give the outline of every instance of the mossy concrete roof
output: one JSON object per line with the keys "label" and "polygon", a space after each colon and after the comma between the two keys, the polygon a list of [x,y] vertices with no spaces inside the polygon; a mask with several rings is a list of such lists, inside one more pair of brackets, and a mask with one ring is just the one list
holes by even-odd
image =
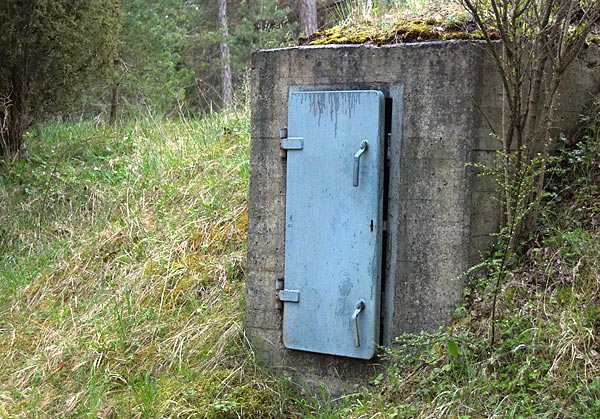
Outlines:
{"label": "mossy concrete roof", "polygon": [[[325,30],[318,31],[307,37],[300,38],[299,45],[359,44],[382,45],[415,42],[422,42],[440,40],[480,40],[484,39],[482,32],[472,20],[464,19],[419,18],[413,19],[406,19],[402,18],[392,22],[382,22],[378,23],[370,22],[357,23],[353,22],[341,24]],[[588,45],[600,46],[600,35],[596,33],[589,37]],[[492,40],[499,40],[499,33],[491,26],[489,32]]]}

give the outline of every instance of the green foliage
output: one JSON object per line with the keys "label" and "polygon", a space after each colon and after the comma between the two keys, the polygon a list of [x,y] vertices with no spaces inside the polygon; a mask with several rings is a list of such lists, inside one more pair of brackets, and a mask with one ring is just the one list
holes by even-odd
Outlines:
{"label": "green foliage", "polygon": [[[468,10],[486,42],[488,52],[502,81],[506,109],[500,138],[505,159],[502,187],[506,190],[502,201],[506,225],[510,226],[511,234],[507,249],[508,254],[514,252],[519,240],[528,238],[535,232],[544,196],[544,185],[553,139],[559,93],[564,75],[590,37],[597,31],[600,20],[600,3],[574,0],[542,0],[534,2],[487,0],[459,0],[461,4]],[[535,170],[535,184],[523,190],[522,171],[529,172],[532,166]],[[526,218],[522,216],[524,206],[528,207]],[[501,48],[491,40],[499,39]],[[523,201],[522,192],[526,197]]]}
{"label": "green foliage", "polygon": [[27,103],[30,116],[35,118],[48,113],[57,114],[68,109],[77,95],[92,84],[102,81],[109,73],[117,44],[120,15],[117,1],[92,0],[83,2],[48,0],[31,0],[19,2],[15,0],[7,0],[0,7],[0,44],[4,47],[3,54],[4,59],[0,68],[0,96],[14,101],[15,77],[23,77],[25,82],[25,90],[18,92]]}
{"label": "green foliage", "polygon": [[[217,22],[217,2],[184,2],[172,0],[126,0],[122,2],[123,18],[118,55],[120,63],[114,83],[118,84],[122,105],[125,112],[124,116],[150,112],[159,115],[173,116],[183,114],[195,114],[208,111],[221,104],[220,79],[221,75],[219,45],[221,38]],[[246,83],[251,54],[256,48],[269,48],[284,45],[292,38],[297,25],[288,21],[289,9],[279,6],[275,0],[231,1],[228,8],[229,44],[234,84],[241,88]],[[107,114],[108,100],[98,100],[99,95],[104,95],[105,88],[90,94],[87,105],[96,114]]]}
{"label": "green foliage", "polygon": [[[272,0],[239,0],[228,3],[229,45],[231,56],[231,67],[234,86],[240,86],[247,82],[247,71],[250,65],[251,55],[256,49],[280,47],[288,45],[298,29],[298,24],[289,20],[290,9],[284,5],[280,7],[280,2]],[[197,38],[193,38],[194,45],[187,44],[190,50],[189,57],[195,63],[197,81],[195,94],[188,97],[197,99],[197,105],[202,108],[220,103],[220,65],[219,44],[222,38],[216,22],[216,3],[197,5],[198,11],[196,19],[191,20],[198,29]],[[204,19],[203,16],[212,16]]]}
{"label": "green foliage", "polygon": [[257,0],[253,1],[245,0],[240,2],[238,13],[239,22],[234,25],[231,31],[231,41],[230,45],[234,72],[238,81],[242,78],[250,63],[251,55],[256,49],[275,48],[288,45],[295,35],[298,29],[298,24],[289,20],[290,8],[282,7],[276,2],[264,0]]}
{"label": "green foliage", "polygon": [[359,1],[343,2],[337,6],[338,24],[301,39],[301,44],[317,45],[336,44],[372,44],[379,45],[409,42],[422,42],[434,40],[481,39],[481,33],[476,31],[473,25],[469,25],[470,17],[465,11],[454,3],[446,1],[371,1],[357,0]]}
{"label": "green foliage", "polygon": [[190,3],[171,0],[155,0],[151,1],[131,0],[122,1],[123,19],[118,52],[120,62],[114,82],[119,84],[121,100],[127,114],[138,113],[141,107],[144,113],[148,107],[157,114],[165,114],[172,111],[186,100],[186,86],[193,85],[194,75],[194,68],[187,65],[185,59],[186,39],[193,30],[186,22],[193,9]]}
{"label": "green foliage", "polygon": [[[506,281],[511,274],[517,263],[519,245],[514,243],[520,225],[531,212],[534,205],[531,201],[531,194],[535,187],[541,171],[543,156],[539,154],[526,162],[521,161],[521,156],[525,151],[524,145],[520,151],[516,153],[500,150],[496,151],[496,158],[493,166],[475,163],[469,165],[477,169],[477,176],[485,177],[495,182],[498,193],[495,199],[498,208],[503,208],[507,199],[513,202],[510,215],[505,214],[505,222],[498,233],[492,235],[497,237],[494,245],[487,257],[480,263],[470,268],[466,274],[476,274],[482,269],[485,273],[485,278],[479,280],[478,286],[484,288],[483,294],[492,296],[489,338],[490,346],[494,346],[497,340],[496,325],[497,303]],[[506,173],[510,173],[511,181],[506,180]]]}
{"label": "green foliage", "polygon": [[[41,0],[10,1],[0,4],[0,44],[7,47],[7,59],[0,66],[0,111],[19,109],[13,94],[24,104],[21,112],[28,120],[20,130],[21,135],[34,121],[43,121],[53,116],[85,118],[108,119],[111,102],[110,94],[113,87],[118,87],[121,119],[148,113],[171,117],[206,112],[220,105],[220,68],[219,43],[221,38],[217,23],[217,2],[161,0],[143,1],[139,0],[74,2]],[[255,49],[285,46],[297,31],[297,24],[289,20],[289,6],[280,6],[277,0],[237,0],[229,2],[229,41],[234,84],[241,88],[247,81],[251,54]],[[13,89],[13,75],[25,74],[25,93]]]}
{"label": "green foliage", "polygon": [[480,35],[474,32],[469,32],[465,30],[463,23],[452,22],[447,25],[435,18],[428,18],[424,20],[420,19],[396,20],[394,23],[379,27],[368,22],[358,25],[354,21],[315,33],[303,41],[311,45],[342,44],[372,44],[381,45],[393,43],[418,42],[437,40],[468,39],[480,39]]}
{"label": "green foliage", "polygon": [[561,136],[559,154],[552,157],[550,164],[550,173],[544,201],[545,208],[541,222],[543,230],[549,225],[559,225],[573,229],[596,230],[600,224],[600,209],[597,198],[600,194],[600,177],[598,173],[600,149],[600,101],[596,100],[588,113],[582,117],[579,131],[571,137]]}

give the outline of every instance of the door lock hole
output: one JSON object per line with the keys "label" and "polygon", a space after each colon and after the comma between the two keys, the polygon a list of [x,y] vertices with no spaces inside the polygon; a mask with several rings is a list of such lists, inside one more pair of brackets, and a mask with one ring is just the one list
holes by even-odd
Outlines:
{"label": "door lock hole", "polygon": [[370,224],[370,231],[372,232],[374,229],[374,223],[373,219],[371,219]]}

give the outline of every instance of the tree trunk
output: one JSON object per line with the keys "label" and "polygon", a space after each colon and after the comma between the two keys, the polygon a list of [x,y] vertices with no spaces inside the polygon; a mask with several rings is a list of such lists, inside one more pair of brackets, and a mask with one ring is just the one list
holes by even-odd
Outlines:
{"label": "tree trunk", "polygon": [[2,97],[0,100],[0,159],[9,153],[9,149],[12,142],[9,136],[9,131],[10,111],[11,103],[9,97]]}
{"label": "tree trunk", "polygon": [[29,125],[29,109],[27,101],[26,74],[26,67],[24,58],[20,57],[15,62],[11,70],[11,91],[7,97],[3,98],[0,104],[0,157],[16,157],[27,159],[27,154],[25,149],[23,136]]}
{"label": "tree trunk", "polygon": [[301,35],[310,35],[317,31],[318,24],[317,23],[317,9],[315,0],[300,0],[299,3],[300,29]]}
{"label": "tree trunk", "polygon": [[23,34],[19,32],[28,21],[29,17],[32,13],[32,5],[27,3],[20,8],[14,5],[12,10],[13,16],[18,16],[13,27],[15,31],[10,38],[12,51],[18,51],[10,62],[9,89],[8,94],[0,99],[0,158],[11,157],[28,158],[24,143],[23,136],[29,125],[29,85],[30,63],[19,43]]}
{"label": "tree trunk", "polygon": [[226,0],[219,0],[219,25],[221,32],[220,54],[221,58],[222,88],[222,96],[223,104],[226,106],[231,103],[233,94],[231,70],[230,65],[230,56],[227,38],[228,38],[228,27],[226,9]]}
{"label": "tree trunk", "polygon": [[[109,125],[114,125],[116,121],[117,114],[119,103],[118,88],[119,84],[116,80],[112,88],[111,95],[111,104],[109,120]],[[117,57],[113,62],[114,65],[115,77],[117,77],[119,68],[120,61]]]}
{"label": "tree trunk", "polygon": [[116,119],[119,101],[118,103],[118,85],[115,84],[112,88],[111,91],[111,103],[109,119],[109,125],[114,125],[116,121]]}

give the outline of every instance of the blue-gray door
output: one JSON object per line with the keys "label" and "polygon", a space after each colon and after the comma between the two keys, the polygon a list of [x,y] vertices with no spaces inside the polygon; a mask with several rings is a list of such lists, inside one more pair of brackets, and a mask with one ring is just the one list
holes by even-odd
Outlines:
{"label": "blue-gray door", "polygon": [[381,264],[384,103],[384,97],[380,91],[351,91],[291,92],[288,104],[288,138],[281,142],[287,151],[285,267],[285,289],[279,293],[284,304],[284,321],[283,330],[284,344],[286,348],[366,359],[373,357],[379,340]]}

